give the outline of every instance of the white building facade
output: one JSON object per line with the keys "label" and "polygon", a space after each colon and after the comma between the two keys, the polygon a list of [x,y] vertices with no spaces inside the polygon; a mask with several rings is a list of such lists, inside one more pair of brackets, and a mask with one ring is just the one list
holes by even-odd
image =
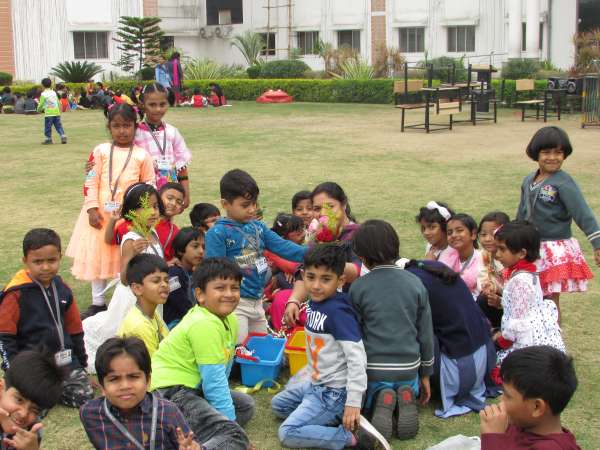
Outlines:
{"label": "white building facade", "polygon": [[165,43],[181,49],[187,57],[206,57],[222,63],[246,63],[239,51],[231,45],[231,37],[246,30],[263,33],[269,44],[264,56],[267,60],[288,58],[290,49],[299,48],[305,61],[315,69],[322,69],[322,61],[315,53],[315,43],[320,40],[335,46],[348,45],[357,49],[365,60],[372,62],[382,46],[399,48],[409,62],[442,56],[463,57],[470,62],[500,64],[510,58],[525,57],[551,61],[556,66],[566,69],[574,63],[573,35],[577,32],[579,4],[588,0],[0,0],[0,24],[4,23],[2,15],[7,5],[9,13],[9,29],[0,32],[12,34],[12,61],[9,52],[3,52],[0,39],[0,70],[11,65],[15,78],[22,80],[37,80],[47,75],[51,68],[62,61],[83,60],[94,61],[109,71],[118,71],[112,63],[121,57],[114,40],[120,16],[160,16],[166,36]]}

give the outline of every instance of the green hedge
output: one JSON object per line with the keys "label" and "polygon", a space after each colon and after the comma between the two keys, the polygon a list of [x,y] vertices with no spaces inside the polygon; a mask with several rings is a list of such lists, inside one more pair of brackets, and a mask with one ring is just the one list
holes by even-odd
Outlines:
{"label": "green hedge", "polygon": [[[394,80],[388,79],[365,80],[319,79],[225,79],[223,80],[184,80],[184,88],[189,89],[199,88],[203,92],[208,92],[208,85],[212,82],[216,82],[223,88],[226,98],[230,100],[242,100],[253,101],[269,89],[281,89],[293,96],[295,101],[306,102],[392,104],[394,100],[393,89]],[[516,80],[505,80],[504,99],[507,105],[512,106],[515,101]],[[104,83],[115,90],[120,89],[127,94],[136,85],[138,81],[118,81]],[[13,92],[26,94],[32,88],[39,85],[18,85],[12,87]],[[87,83],[65,83],[71,90],[76,92],[85,87]],[[535,80],[535,87],[538,92],[546,88],[548,80]],[[495,79],[492,84],[496,90],[497,98],[501,96],[500,92],[501,80]],[[534,94],[526,95],[520,94],[520,99],[531,98]],[[439,81],[434,79],[433,86],[439,85]]]}

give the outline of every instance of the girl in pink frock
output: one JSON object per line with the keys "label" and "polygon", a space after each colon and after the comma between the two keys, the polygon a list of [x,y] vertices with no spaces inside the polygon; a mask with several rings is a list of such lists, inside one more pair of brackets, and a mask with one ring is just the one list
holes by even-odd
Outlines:
{"label": "girl in pink frock", "polygon": [[92,285],[92,306],[81,316],[86,317],[105,309],[104,291],[109,280],[115,278],[120,270],[120,256],[119,247],[107,244],[104,239],[106,227],[111,217],[119,212],[125,190],[133,183],[140,182],[155,184],[155,175],[152,157],[144,149],[134,145],[135,132],[137,127],[135,110],[130,105],[121,104],[112,108],[108,115],[108,127],[112,137],[112,143],[104,143],[97,146],[89,157],[94,164],[92,170],[87,173],[84,185],[84,203],[65,254],[73,258],[72,274],[78,279],[90,281]]}

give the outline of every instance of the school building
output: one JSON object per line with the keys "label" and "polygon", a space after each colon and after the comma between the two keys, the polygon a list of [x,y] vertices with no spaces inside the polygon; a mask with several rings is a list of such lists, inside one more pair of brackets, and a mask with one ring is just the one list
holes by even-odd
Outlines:
{"label": "school building", "polygon": [[268,45],[263,56],[267,59],[284,59],[292,49],[298,48],[306,62],[315,69],[322,69],[322,62],[314,50],[319,39],[336,47],[347,45],[358,50],[365,60],[372,62],[381,46],[398,47],[410,62],[441,56],[462,57],[471,62],[500,64],[510,58],[524,57],[550,61],[559,68],[569,68],[574,62],[573,36],[576,32],[600,27],[600,0],[0,0],[0,71],[12,72],[18,80],[37,80],[45,76],[52,67],[63,61],[82,60],[94,61],[110,72],[119,70],[111,64],[121,56],[114,40],[120,16],[160,16],[165,34],[164,45],[181,48],[188,57],[207,57],[223,63],[245,63],[239,51],[230,45],[230,38],[246,30],[262,33]]}

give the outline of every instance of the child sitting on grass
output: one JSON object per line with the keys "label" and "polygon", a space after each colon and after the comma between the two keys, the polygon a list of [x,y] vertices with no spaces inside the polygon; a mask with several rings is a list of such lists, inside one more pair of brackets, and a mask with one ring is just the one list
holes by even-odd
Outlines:
{"label": "child sitting on grass", "polygon": [[279,438],[283,446],[297,448],[303,447],[333,449],[341,449],[345,447],[360,447],[371,445],[376,438],[385,446],[387,441],[360,415],[363,395],[367,387],[367,360],[362,340],[360,327],[346,294],[337,291],[344,285],[345,252],[336,244],[315,245],[304,257],[304,282],[310,297],[305,328],[310,380],[287,388],[272,399],[271,405],[274,412],[278,417],[285,419],[279,429]]}
{"label": "child sitting on grass", "polygon": [[182,185],[176,182],[169,182],[160,187],[159,194],[164,207],[164,212],[160,221],[156,224],[155,229],[163,249],[165,261],[169,262],[174,258],[173,243],[175,237],[180,230],[173,222],[174,217],[182,213],[183,209],[185,195],[185,191]]}
{"label": "child sitting on grass", "polygon": [[254,400],[248,394],[229,390],[228,379],[234,355],[238,325],[234,311],[239,301],[242,274],[236,263],[225,258],[210,258],[204,260],[195,271],[193,277],[194,292],[198,304],[190,310],[162,343],[152,359],[153,374],[151,388],[158,391],[162,397],[169,399],[179,407],[194,433],[203,443],[203,448],[208,450],[225,448],[236,450],[246,450],[250,442],[242,428],[254,415]]}
{"label": "child sitting on grass", "polygon": [[103,396],[89,401],[80,409],[80,419],[91,443],[98,450],[123,449],[127,448],[167,450],[200,450],[201,448],[179,410],[174,404],[158,395],[146,392],[150,384],[151,360],[144,342],[135,337],[120,338],[114,336],[100,346],[96,355],[95,366]]}
{"label": "child sitting on grass", "polygon": [[193,291],[192,280],[193,271],[202,262],[204,255],[204,233],[198,229],[190,227],[184,227],[178,233],[173,242],[173,247],[175,256],[180,261],[180,265],[174,265],[169,268],[169,296],[163,310],[163,317],[169,329],[172,329],[196,303]]}
{"label": "child sitting on grass", "polygon": [[47,350],[53,353],[56,363],[68,371],[60,401],[63,405],[78,408],[94,395],[86,370],[87,356],[84,344],[82,324],[77,305],[71,290],[58,275],[61,258],[61,241],[57,233],[50,229],[38,228],[28,231],[23,240],[23,262],[26,268],[16,274],[0,295],[0,350],[3,371],[9,369],[13,358],[21,351],[33,349],[43,344]]}
{"label": "child sitting on grass", "polygon": [[158,349],[159,344],[168,334],[167,327],[157,310],[157,306],[165,303],[169,295],[169,283],[168,266],[162,258],[151,254],[138,254],[131,259],[127,267],[126,275],[128,284],[136,298],[136,306],[130,309],[117,333],[120,337],[135,336],[141,339],[145,344],[150,356]]}
{"label": "child sitting on grass", "polygon": [[396,408],[398,417],[396,433],[401,440],[414,437],[418,430],[418,412],[415,398],[420,395],[421,403],[426,404],[430,397],[430,376],[433,372],[434,352],[434,338],[430,305],[426,288],[417,276],[394,265],[399,258],[399,239],[391,224],[380,220],[370,220],[363,223],[353,237],[353,250],[370,272],[354,281],[349,292],[350,300],[357,313],[358,321],[361,327],[368,361],[367,366],[368,386],[365,408],[372,409],[372,423],[386,439],[391,439],[393,432],[393,418]]}
{"label": "child sitting on grass", "polygon": [[261,300],[269,271],[267,261],[264,255],[265,250],[291,261],[300,262],[307,248],[284,239],[271,230],[262,222],[255,219],[259,189],[255,180],[247,173],[237,168],[226,173],[220,182],[221,203],[227,214],[226,218],[219,219],[206,235],[206,257],[227,257],[239,264],[243,274],[240,294],[241,298],[235,312],[239,322],[238,343],[243,343],[249,332],[267,332],[267,322]]}
{"label": "child sitting on grass", "polygon": [[298,191],[292,198],[292,214],[301,218],[305,227],[307,229],[314,217],[313,210],[312,197],[310,191]]}
{"label": "child sitting on grass", "polygon": [[481,450],[517,450],[524,449],[551,450],[580,450],[575,438],[568,430],[562,427],[560,415],[564,410],[575,392],[578,384],[571,357],[556,349],[549,346],[534,346],[512,352],[504,361],[501,370],[504,394],[500,403],[487,406],[480,414]]}
{"label": "child sitting on grass", "polygon": [[208,203],[199,203],[194,206],[189,214],[191,225],[205,233],[215,224],[217,220],[221,218],[221,213],[217,207]]}
{"label": "child sitting on grass", "polygon": [[20,353],[12,359],[10,368],[4,373],[4,379],[0,381],[0,448],[11,450],[38,450],[40,446],[42,425],[39,418],[42,411],[51,408],[60,401],[62,390],[63,374],[51,355],[31,350],[27,350]]}

